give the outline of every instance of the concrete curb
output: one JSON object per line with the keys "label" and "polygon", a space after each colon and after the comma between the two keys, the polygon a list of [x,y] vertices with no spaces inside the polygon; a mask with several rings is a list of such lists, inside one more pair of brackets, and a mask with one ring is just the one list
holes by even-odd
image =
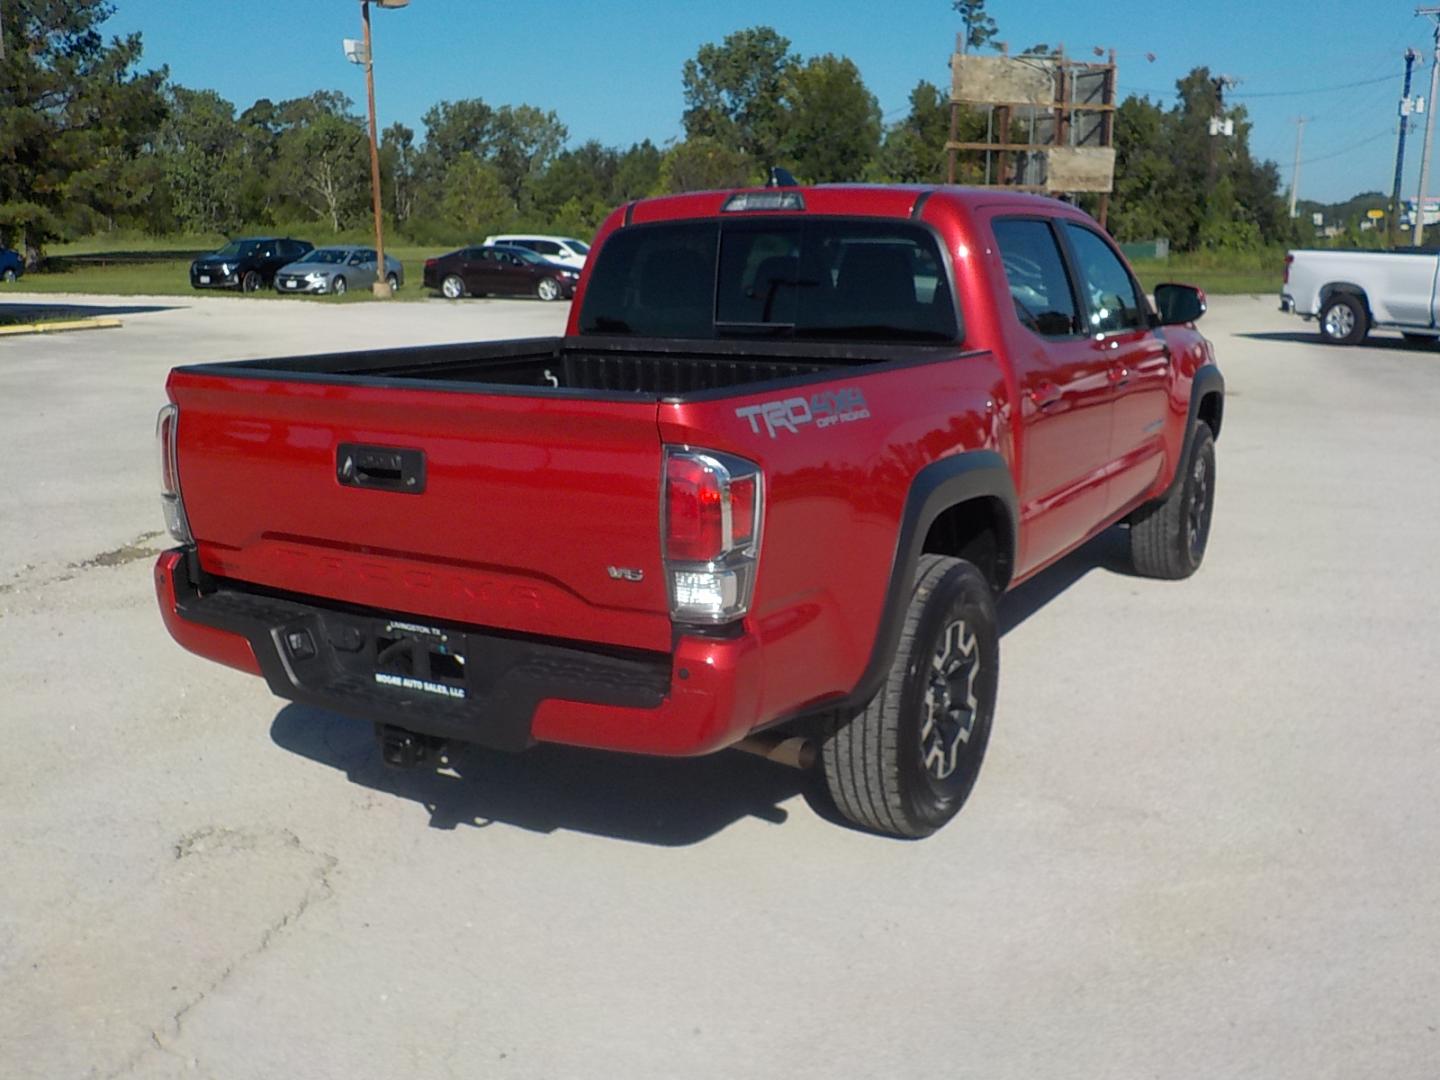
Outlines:
{"label": "concrete curb", "polygon": [[0,326],[0,336],[13,336],[108,328],[118,328],[123,326],[122,321],[116,318],[106,317],[93,318],[42,323],[32,323],[7,326]]}

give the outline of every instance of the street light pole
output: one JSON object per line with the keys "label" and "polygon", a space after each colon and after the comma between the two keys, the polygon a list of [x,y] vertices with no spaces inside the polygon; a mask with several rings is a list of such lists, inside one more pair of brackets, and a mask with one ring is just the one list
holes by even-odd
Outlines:
{"label": "street light pole", "polygon": [[380,166],[378,148],[373,68],[373,54],[370,15],[370,0],[361,0],[368,110],[368,125],[371,166],[372,199],[376,240],[377,262],[377,277],[372,287],[374,295],[378,298],[389,298],[393,294],[387,278],[383,236]]}

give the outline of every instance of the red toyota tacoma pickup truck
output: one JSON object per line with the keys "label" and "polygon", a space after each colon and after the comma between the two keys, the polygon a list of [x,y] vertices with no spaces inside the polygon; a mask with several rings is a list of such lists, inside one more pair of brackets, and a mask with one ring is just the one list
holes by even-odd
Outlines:
{"label": "red toyota tacoma pickup truck", "polygon": [[1159,286],[1155,311],[1111,240],[1080,210],[1043,197],[953,188],[819,186],[699,193],[631,202],[601,226],[563,337],[187,366],[172,371],[158,426],[167,524],[181,545],[159,557],[154,578],[166,626],[184,648],[265,678],[276,695],[375,722],[390,763],[410,764],[443,739],[516,751],[541,741],[659,755],[697,755],[735,746],[821,767],[839,810],[862,828],[908,837],[929,834],[956,813],[973,786],[990,731],[998,678],[997,598],[1109,526],[1125,520],[1138,572],[1182,579],[1201,564],[1210,524],[1224,385],[1209,342],[1193,328],[1205,298],[1189,286]]}

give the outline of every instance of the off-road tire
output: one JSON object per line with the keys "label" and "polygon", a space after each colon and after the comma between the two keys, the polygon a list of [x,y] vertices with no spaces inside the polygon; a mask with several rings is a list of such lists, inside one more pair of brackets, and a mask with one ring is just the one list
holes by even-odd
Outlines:
{"label": "off-road tire", "polygon": [[1326,343],[1344,345],[1357,345],[1365,339],[1369,330],[1369,315],[1364,301],[1358,296],[1348,293],[1335,293],[1327,300],[1322,308],[1319,319],[1320,336]]}
{"label": "off-road tire", "polygon": [[1215,446],[1213,434],[1207,424],[1200,422],[1194,429],[1181,467],[1185,472],[1165,497],[1141,509],[1131,518],[1129,534],[1132,565],[1138,574],[1148,577],[1170,580],[1186,579],[1200,567],[1206,550],[1214,505],[1215,483]]}
{"label": "off-road tire", "polygon": [[[829,792],[840,814],[862,828],[898,837],[917,838],[931,834],[957,814],[973,788],[989,738],[998,682],[999,636],[994,597],[989,582],[974,565],[960,559],[925,554],[920,558],[897,651],[880,691],[864,710],[853,716],[838,714],[831,718],[821,746],[821,763]],[[958,706],[965,719],[957,730],[967,733],[950,741],[951,757],[931,769],[927,753],[937,749],[933,740],[927,743],[927,697],[938,675],[936,665],[957,623],[962,627],[958,645],[968,636],[973,662],[961,675],[967,700]],[[935,774],[948,763],[953,770],[942,779]]]}

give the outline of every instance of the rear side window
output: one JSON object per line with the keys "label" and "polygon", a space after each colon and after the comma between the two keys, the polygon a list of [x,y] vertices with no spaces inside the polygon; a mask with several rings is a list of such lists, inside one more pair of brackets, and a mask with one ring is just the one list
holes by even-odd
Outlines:
{"label": "rear side window", "polygon": [[952,342],[960,336],[951,286],[935,239],[928,230],[905,222],[833,219],[768,218],[631,227],[610,236],[601,252],[590,282],[580,322],[581,333],[629,333],[700,338],[762,336],[846,340]]}
{"label": "rear side window", "polygon": [[1089,229],[1066,222],[1065,227],[1074,253],[1087,307],[1090,333],[1099,334],[1112,333],[1142,328],[1148,325],[1146,309],[1125,266],[1106,241]]}
{"label": "rear side window", "polygon": [[1076,304],[1067,272],[1054,233],[1045,221],[1027,219],[1002,219],[994,222],[993,228],[1017,316],[1022,324],[1037,334],[1048,337],[1063,337],[1079,333],[1080,327]]}

